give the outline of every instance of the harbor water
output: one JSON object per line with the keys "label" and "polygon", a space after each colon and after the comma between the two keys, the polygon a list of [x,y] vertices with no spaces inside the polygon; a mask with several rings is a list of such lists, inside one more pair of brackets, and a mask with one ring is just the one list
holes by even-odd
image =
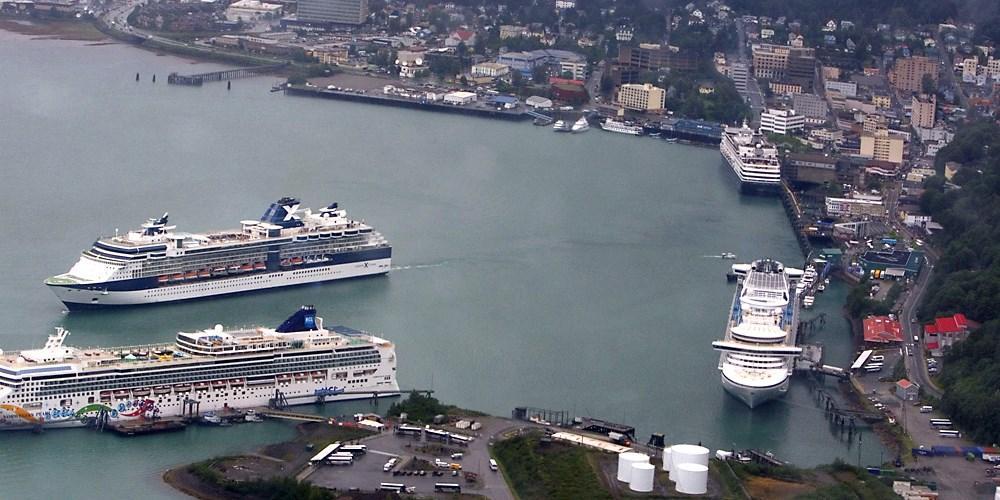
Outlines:
{"label": "harbor water", "polygon": [[[55,326],[70,329],[69,345],[112,345],[171,340],[176,332],[227,324],[277,324],[301,304],[315,304],[325,321],[379,333],[397,343],[400,386],[433,390],[444,402],[504,416],[515,406],[553,408],[635,425],[641,438],[662,431],[670,442],[701,442],[712,448],[759,447],[805,467],[841,458],[857,462],[858,448],[830,428],[807,383],[796,380],[786,398],[752,411],[723,391],[711,342],[721,337],[734,287],[723,278],[730,263],[717,255],[732,251],[742,259],[770,256],[796,267],[803,261],[778,198],[741,197],[717,150],[596,131],[556,135],[547,127],[269,93],[275,79],[268,77],[191,87],[165,85],[167,72],[196,73],[219,68],[116,44],[39,40],[0,31],[0,110],[0,143],[6,176],[0,186],[2,218],[0,313],[4,319],[0,347],[9,350],[40,346]],[[97,236],[128,230],[165,211],[182,232],[235,227],[240,219],[258,218],[270,202],[288,194],[315,208],[335,201],[385,234],[394,246],[393,269],[388,276],[157,307],[69,314],[41,282],[48,276],[66,271]],[[290,424],[268,423],[234,429],[190,429],[182,433],[126,439],[84,430],[0,435],[0,481],[8,498],[62,494],[87,497],[81,486],[101,477],[101,496],[126,496],[140,489],[146,498],[179,496],[154,480],[169,466],[250,449],[293,435]],[[826,326],[809,340],[826,345],[828,364],[848,366],[852,352],[848,328],[839,313],[846,291],[833,285],[804,316],[826,312]],[[873,435],[864,435],[861,463],[876,463],[882,451]],[[348,413],[368,405],[357,402],[323,409],[328,414]]]}

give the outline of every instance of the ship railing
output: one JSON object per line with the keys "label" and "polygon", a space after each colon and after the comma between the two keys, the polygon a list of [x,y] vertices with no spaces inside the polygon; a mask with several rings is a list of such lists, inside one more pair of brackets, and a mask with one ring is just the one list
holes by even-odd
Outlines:
{"label": "ship railing", "polygon": [[176,345],[170,341],[169,343],[164,343],[146,344],[123,346],[109,347],[94,347],[80,348],[81,351],[102,351],[112,353],[120,352],[121,353],[130,353],[134,351],[144,351],[151,353],[156,350],[168,349],[173,351],[177,351]]}

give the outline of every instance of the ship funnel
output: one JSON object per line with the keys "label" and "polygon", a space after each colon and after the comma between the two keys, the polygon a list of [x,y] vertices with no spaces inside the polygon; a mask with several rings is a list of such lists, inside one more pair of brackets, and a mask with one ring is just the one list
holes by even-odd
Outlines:
{"label": "ship funnel", "polygon": [[315,307],[311,305],[304,305],[297,311],[282,323],[275,331],[279,333],[285,333],[318,330],[317,324],[316,311]]}

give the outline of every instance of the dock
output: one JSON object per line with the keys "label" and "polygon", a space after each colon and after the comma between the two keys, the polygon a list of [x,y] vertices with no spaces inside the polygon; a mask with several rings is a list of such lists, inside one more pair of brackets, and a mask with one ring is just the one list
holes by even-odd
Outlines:
{"label": "dock", "polygon": [[247,67],[234,69],[203,73],[191,75],[181,75],[175,72],[168,75],[168,84],[194,86],[201,86],[204,82],[221,81],[226,81],[237,79],[254,77],[272,73],[279,71],[287,67],[287,63],[279,64]]}
{"label": "dock", "polygon": [[444,104],[440,102],[382,95],[364,94],[340,90],[335,90],[303,85],[293,85],[289,84],[284,87],[285,94],[292,96],[315,97],[400,107],[420,110],[431,111],[514,121],[521,121],[530,119],[531,115],[520,109],[499,109],[489,106]]}
{"label": "dock", "polygon": [[189,423],[188,419],[178,418],[157,418],[149,420],[126,421],[120,422],[108,423],[102,428],[123,436],[132,436],[156,433],[180,431],[185,429]]}
{"label": "dock", "polygon": [[332,419],[331,418],[320,415],[305,413],[293,412],[263,407],[255,410],[258,414],[264,417],[306,422],[316,422],[325,423]]}

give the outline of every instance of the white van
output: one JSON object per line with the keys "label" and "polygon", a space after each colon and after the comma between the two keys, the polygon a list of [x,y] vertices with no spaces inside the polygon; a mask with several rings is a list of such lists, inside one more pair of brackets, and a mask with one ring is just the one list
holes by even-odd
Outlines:
{"label": "white van", "polygon": [[492,471],[497,471],[498,469],[498,465],[496,461],[496,460],[491,458],[489,461],[489,466]]}
{"label": "white van", "polygon": [[929,413],[933,411],[933,407],[925,405],[920,407],[919,412],[922,413]]}

